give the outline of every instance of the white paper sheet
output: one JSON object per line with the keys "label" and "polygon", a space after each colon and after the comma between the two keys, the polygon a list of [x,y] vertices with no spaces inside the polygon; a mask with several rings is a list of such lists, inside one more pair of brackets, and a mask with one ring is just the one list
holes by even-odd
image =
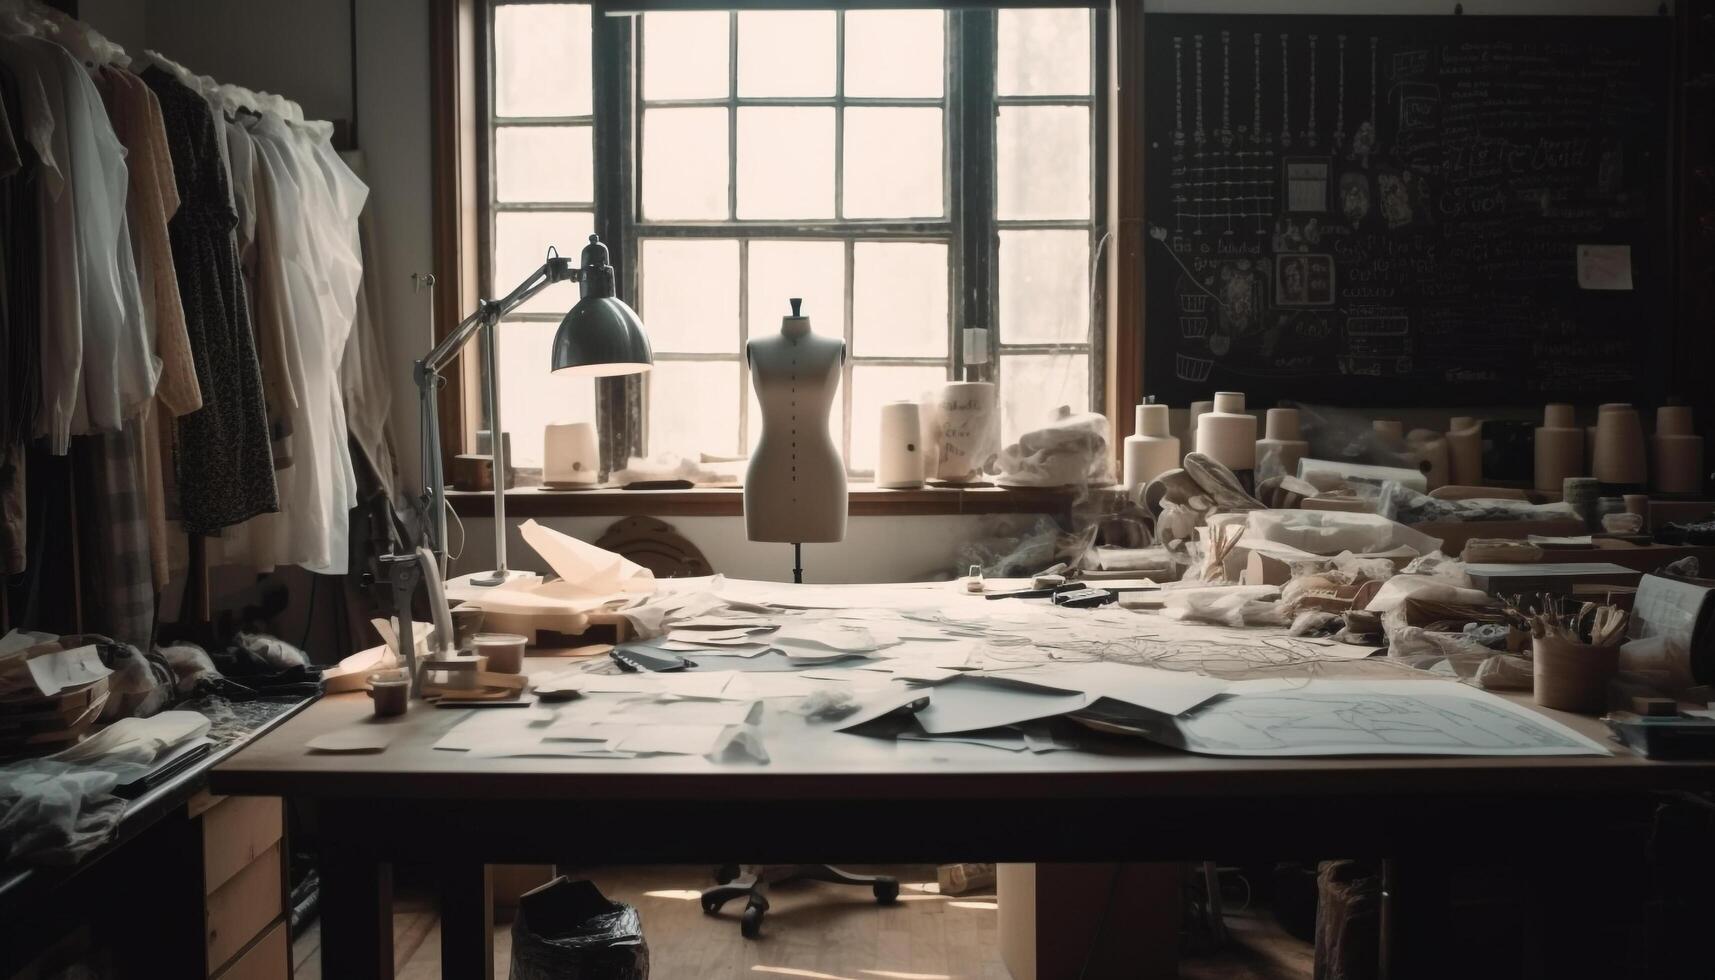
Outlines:
{"label": "white paper sheet", "polygon": [[1001,732],[936,735],[913,732],[902,733],[898,737],[899,741],[934,743],[944,743],[948,742],[983,746],[1011,752],[1023,752],[1029,747],[1023,732],[1015,730]]}
{"label": "white paper sheet", "polygon": [[547,694],[556,694],[574,691],[583,694],[612,693],[669,694],[677,697],[715,699],[729,697],[723,692],[736,672],[729,670],[696,669],[670,672],[639,671],[616,674],[601,674],[567,671],[532,679],[536,692]]}
{"label": "white paper sheet", "polygon": [[919,724],[929,734],[965,732],[1001,727],[1077,711],[1088,705],[1091,699],[1083,693],[1059,691],[1031,685],[1017,684],[995,677],[965,676],[934,688],[930,704],[915,715]]}
{"label": "white paper sheet", "polygon": [[1410,755],[1532,756],[1609,755],[1609,749],[1540,713],[1452,680],[1320,680],[1305,682],[1258,680],[1233,682],[1226,695],[1178,717],[1176,724],[1188,750],[1205,754],[1245,756]]}
{"label": "white paper sheet", "polygon": [[718,701],[696,700],[654,701],[638,699],[624,702],[596,721],[595,725],[733,725],[757,722],[761,709],[761,703],[753,701]]}
{"label": "white paper sheet", "polygon": [[654,725],[642,726],[609,742],[609,747],[616,751],[645,754],[707,755],[718,751],[729,726],[688,724],[684,725]]}
{"label": "white paper sheet", "polygon": [[1581,244],[1576,249],[1577,281],[1580,289],[1629,291],[1634,288],[1631,249],[1629,245],[1602,244]]}
{"label": "white paper sheet", "polygon": [[376,724],[356,724],[334,731],[325,733],[309,740],[304,744],[307,750],[320,753],[367,753],[383,751],[393,739],[391,726]]}
{"label": "white paper sheet", "polygon": [[615,593],[649,593],[655,590],[654,576],[651,571],[617,554],[539,524],[533,520],[526,520],[520,527],[521,536],[553,570],[560,579],[559,590],[571,590],[592,595],[607,595]]}
{"label": "white paper sheet", "polygon": [[861,706],[856,712],[838,720],[833,727],[838,731],[847,731],[897,711],[930,701],[930,694],[925,690],[906,687],[901,685],[885,689],[856,693]]}
{"label": "white paper sheet", "polygon": [[72,649],[33,657],[26,661],[26,667],[38,691],[43,695],[54,695],[65,689],[82,686],[109,675],[113,672],[101,662],[97,649],[93,644]]}
{"label": "white paper sheet", "polygon": [[1088,695],[1093,700],[1104,697],[1168,715],[1177,715],[1204,702],[1227,689],[1231,682],[1187,671],[1176,671],[1106,662],[1058,663],[1007,673],[1008,678]]}

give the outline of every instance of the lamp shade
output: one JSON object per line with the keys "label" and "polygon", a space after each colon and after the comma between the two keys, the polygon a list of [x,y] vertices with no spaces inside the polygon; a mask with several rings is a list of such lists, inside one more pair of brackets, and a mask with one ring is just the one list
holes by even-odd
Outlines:
{"label": "lamp shade", "polygon": [[555,334],[552,350],[552,369],[587,376],[608,376],[632,374],[648,371],[652,365],[652,352],[638,315],[616,297],[601,297],[590,295],[580,300],[562,320]]}
{"label": "lamp shade", "polygon": [[582,297],[561,321],[553,341],[551,365],[553,371],[589,376],[611,376],[641,373],[650,369],[653,361],[651,348],[638,315],[616,296],[614,271],[608,263],[608,251],[594,234],[582,254]]}

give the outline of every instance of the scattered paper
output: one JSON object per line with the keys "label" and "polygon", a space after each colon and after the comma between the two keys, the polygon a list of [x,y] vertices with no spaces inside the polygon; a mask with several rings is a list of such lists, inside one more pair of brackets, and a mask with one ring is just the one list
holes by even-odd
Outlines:
{"label": "scattered paper", "polygon": [[925,733],[909,732],[898,735],[900,741],[939,743],[956,743],[978,745],[1013,752],[1025,751],[1028,747],[1026,739],[1023,733],[1014,729],[990,733],[977,732],[960,734],[931,735]]}
{"label": "scattered paper", "polygon": [[520,527],[521,536],[552,569],[561,580],[560,589],[574,589],[588,594],[601,595],[624,592],[645,593],[655,591],[654,577],[651,571],[617,554],[541,525],[533,520],[526,520]]}
{"label": "scattered paper", "polygon": [[1580,290],[1612,290],[1629,291],[1634,288],[1631,249],[1629,245],[1611,245],[1586,244],[1577,246],[1577,279]]}
{"label": "scattered paper", "polygon": [[795,698],[805,696],[818,689],[829,686],[832,682],[807,676],[797,672],[745,672],[735,676],[728,686],[726,696],[747,699]]}
{"label": "scattered paper", "polygon": [[710,724],[687,724],[683,725],[656,725],[642,726],[608,743],[612,750],[642,754],[710,755],[718,751],[729,726]]}
{"label": "scattered paper", "polygon": [[86,685],[109,675],[113,672],[102,662],[94,644],[28,658],[26,666],[37,689],[43,695],[54,695],[65,689]]}
{"label": "scattered paper", "polygon": [[599,725],[622,724],[663,724],[672,725],[695,724],[733,725],[751,723],[758,721],[762,706],[759,702],[733,701],[700,701],[694,700],[660,701],[634,700],[621,703],[595,723]]}
{"label": "scattered paper", "polygon": [[600,674],[568,671],[533,679],[535,690],[542,694],[559,694],[574,692],[583,694],[606,693],[633,693],[668,694],[679,697],[715,699],[728,696],[723,693],[735,673],[729,670],[694,669],[685,671],[659,672],[640,671],[615,674]]}
{"label": "scattered paper", "polygon": [[974,731],[1001,727],[1077,711],[1088,705],[1092,699],[1082,693],[1053,690],[992,677],[965,676],[935,688],[930,704],[916,715],[917,721],[924,731],[933,734]]}
{"label": "scattered paper", "polygon": [[1226,693],[1175,720],[1181,748],[1204,754],[1239,756],[1425,755],[1516,756],[1610,755],[1609,749],[1546,716],[1492,694],[1454,681],[1416,680],[1319,680],[1304,682],[1269,680],[1233,682]]}
{"label": "scattered paper", "polygon": [[383,751],[392,739],[391,726],[367,723],[348,726],[342,729],[317,736],[304,743],[309,751],[321,753],[366,753]]}
{"label": "scattered paper", "polygon": [[836,731],[847,731],[902,709],[916,710],[920,705],[929,703],[930,696],[928,692],[918,689],[907,688],[901,689],[889,688],[883,690],[860,692],[856,695],[860,705],[857,711],[838,720],[834,726]]}
{"label": "scattered paper", "polygon": [[1230,681],[1186,671],[1177,671],[1107,662],[1059,663],[1008,673],[1008,677],[1057,689],[1084,693],[1093,700],[1104,697],[1168,715],[1178,715],[1227,690]]}

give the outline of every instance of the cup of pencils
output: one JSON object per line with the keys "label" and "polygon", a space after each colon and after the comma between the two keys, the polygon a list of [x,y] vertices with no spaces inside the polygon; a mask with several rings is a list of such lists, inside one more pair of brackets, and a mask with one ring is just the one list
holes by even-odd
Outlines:
{"label": "cup of pencils", "polygon": [[1540,595],[1527,608],[1522,598],[1512,600],[1511,611],[1518,612],[1531,631],[1535,702],[1543,707],[1583,713],[1598,713],[1607,707],[1608,684],[1618,671],[1619,649],[1626,637],[1628,614],[1617,606],[1587,602],[1576,605],[1564,596]]}

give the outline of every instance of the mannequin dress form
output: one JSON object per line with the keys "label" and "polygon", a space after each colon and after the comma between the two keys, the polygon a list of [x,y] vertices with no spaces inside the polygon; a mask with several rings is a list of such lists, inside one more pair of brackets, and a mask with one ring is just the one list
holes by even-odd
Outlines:
{"label": "mannequin dress form", "polygon": [[749,462],[743,489],[747,536],[750,541],[794,543],[843,541],[848,508],[845,466],[830,435],[828,422],[831,406],[840,382],[845,354],[845,342],[812,334],[810,318],[800,315],[800,299],[792,299],[793,315],[783,318],[780,334],[749,340],[746,354],[762,417],[761,439]]}

